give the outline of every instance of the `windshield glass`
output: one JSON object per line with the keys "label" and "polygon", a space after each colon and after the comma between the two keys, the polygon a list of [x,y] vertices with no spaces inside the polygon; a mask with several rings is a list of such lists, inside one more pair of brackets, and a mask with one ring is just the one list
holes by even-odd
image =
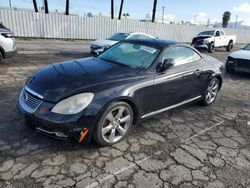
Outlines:
{"label": "windshield glass", "polygon": [[106,39],[110,40],[119,41],[126,39],[129,35],[130,34],[122,33],[117,33],[113,35],[110,37]]}
{"label": "windshield glass", "polygon": [[205,35],[213,36],[215,31],[214,30],[212,31],[205,31],[198,34],[198,36]]}
{"label": "windshield glass", "polygon": [[150,66],[160,52],[160,49],[159,49],[152,47],[139,44],[135,44],[126,42],[120,42],[113,46],[103,53],[98,56],[99,59],[111,62],[117,64],[128,66],[132,68],[146,69]]}
{"label": "windshield glass", "polygon": [[250,50],[250,44],[249,44],[242,49],[244,50]]}

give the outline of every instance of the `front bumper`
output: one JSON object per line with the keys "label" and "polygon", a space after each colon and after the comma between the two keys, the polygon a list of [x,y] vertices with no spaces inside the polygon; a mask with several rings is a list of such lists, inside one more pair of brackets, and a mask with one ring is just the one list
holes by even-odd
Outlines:
{"label": "front bumper", "polygon": [[238,60],[227,60],[226,64],[226,68],[229,70],[232,70],[240,72],[250,73],[250,61],[248,62],[243,62],[243,63]]}
{"label": "front bumper", "polygon": [[83,131],[88,130],[88,133],[84,140],[86,141],[90,141],[96,119],[95,116],[85,116],[81,113],[73,115],[62,115],[54,113],[49,110],[43,110],[48,108],[51,104],[44,102],[41,103],[38,108],[31,112],[27,107],[24,102],[22,97],[22,93],[20,94],[18,105],[19,112],[24,119],[25,124],[29,127],[38,132],[57,139],[64,140],[75,140],[79,141],[80,138]]}
{"label": "front bumper", "polygon": [[5,58],[9,58],[17,54],[17,50],[16,49],[14,50],[9,52],[5,52],[4,57]]}
{"label": "front bumper", "polygon": [[196,48],[207,49],[208,49],[208,46],[204,44],[198,44],[193,46]]}

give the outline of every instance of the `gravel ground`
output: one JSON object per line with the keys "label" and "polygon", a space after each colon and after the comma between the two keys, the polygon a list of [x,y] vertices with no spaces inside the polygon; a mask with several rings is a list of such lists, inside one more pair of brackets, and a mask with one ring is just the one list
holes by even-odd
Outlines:
{"label": "gravel ground", "polygon": [[[113,146],[100,148],[93,143],[79,145],[74,143],[58,141],[39,134],[26,127],[23,123],[23,119],[17,114],[16,105],[19,93],[28,75],[49,63],[90,56],[88,52],[89,41],[31,40],[16,40],[19,54],[0,65],[0,187],[96,187],[179,187],[207,187],[211,188],[230,187],[250,187],[250,75],[240,74],[225,75],[224,84],[216,102],[211,107],[202,107],[197,104],[193,104],[163,113],[145,121],[134,127],[130,135],[122,142]],[[224,49],[219,49],[213,56],[224,62],[228,54]]]}

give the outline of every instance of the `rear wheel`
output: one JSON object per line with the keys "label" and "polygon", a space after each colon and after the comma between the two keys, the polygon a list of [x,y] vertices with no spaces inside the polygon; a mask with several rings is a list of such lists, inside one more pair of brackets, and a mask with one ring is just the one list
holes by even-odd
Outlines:
{"label": "rear wheel", "polygon": [[112,145],[119,142],[124,139],[127,134],[129,133],[132,126],[133,120],[133,111],[129,104],[128,104],[124,102],[118,102],[114,103],[111,103],[103,113],[100,118],[94,131],[93,136],[94,140],[100,145],[103,146]]}
{"label": "rear wheel", "polygon": [[227,48],[226,46],[226,51],[230,52],[233,48],[233,42],[231,40],[228,44]]}
{"label": "rear wheel", "polygon": [[213,53],[215,51],[215,47],[214,42],[211,42],[208,46],[208,51],[209,53]]}
{"label": "rear wheel", "polygon": [[201,104],[207,106],[211,105],[215,100],[218,94],[220,84],[218,79],[217,78],[213,78],[209,83],[205,92],[204,91],[204,95],[202,101],[200,101]]}

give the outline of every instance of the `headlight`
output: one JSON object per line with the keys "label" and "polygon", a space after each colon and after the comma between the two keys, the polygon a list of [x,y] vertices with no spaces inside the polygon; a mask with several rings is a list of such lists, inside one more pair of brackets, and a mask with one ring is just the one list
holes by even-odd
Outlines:
{"label": "headlight", "polygon": [[209,42],[209,40],[205,39],[204,42],[204,44],[208,44]]}
{"label": "headlight", "polygon": [[65,99],[59,102],[55,105],[51,111],[55,113],[67,115],[74,114],[76,114],[80,112],[88,106],[91,102],[94,96],[94,94],[92,93],[80,93],[82,94],[77,94],[68,98]]}
{"label": "headlight", "polygon": [[235,59],[230,56],[228,56],[227,62],[230,63],[234,63],[235,61]]}

